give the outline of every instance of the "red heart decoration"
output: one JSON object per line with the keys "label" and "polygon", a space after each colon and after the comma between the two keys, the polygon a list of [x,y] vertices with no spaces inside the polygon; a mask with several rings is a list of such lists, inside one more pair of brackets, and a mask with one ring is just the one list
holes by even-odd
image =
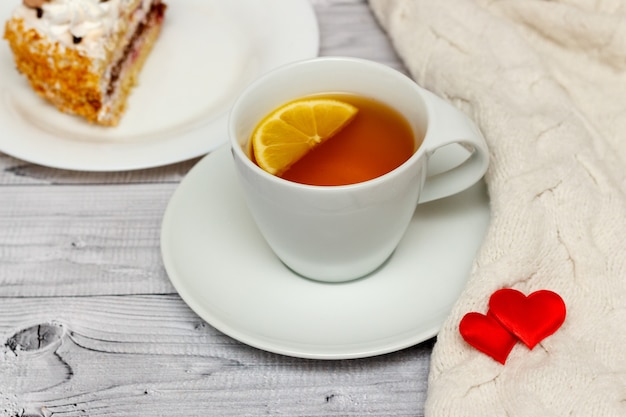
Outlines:
{"label": "red heart decoration", "polygon": [[504,365],[510,352],[518,340],[506,329],[490,314],[485,315],[475,312],[470,312],[463,317],[459,325],[459,330],[464,340],[469,344],[478,350],[490,356],[497,361]]}
{"label": "red heart decoration", "polygon": [[502,289],[493,293],[489,301],[490,313],[510,332],[516,336],[531,349],[544,338],[552,334],[561,326],[565,319],[566,309],[563,299],[557,294],[551,291],[543,290],[533,292],[527,297],[519,291],[512,289]]}

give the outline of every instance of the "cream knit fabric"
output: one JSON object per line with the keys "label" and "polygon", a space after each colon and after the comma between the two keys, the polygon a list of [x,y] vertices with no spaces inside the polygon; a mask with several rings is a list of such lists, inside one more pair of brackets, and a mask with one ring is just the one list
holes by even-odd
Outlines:
{"label": "cream knit fabric", "polygon": [[[492,162],[486,177],[491,202],[492,222],[468,283],[439,335],[432,356],[425,416],[488,416],[527,417],[572,416],[626,417],[626,0],[371,0],[369,4],[417,82],[461,108],[479,124],[490,147]],[[512,287],[527,294],[543,288],[559,293],[567,305],[567,318],[562,327],[531,350],[518,342],[504,366],[466,344],[457,331],[460,320],[467,311],[486,312],[490,294],[501,287]]]}

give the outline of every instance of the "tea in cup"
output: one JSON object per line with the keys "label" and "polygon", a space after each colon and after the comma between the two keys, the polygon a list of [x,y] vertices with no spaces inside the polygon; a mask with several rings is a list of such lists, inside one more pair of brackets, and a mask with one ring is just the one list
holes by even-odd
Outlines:
{"label": "tea in cup", "polygon": [[[371,98],[353,94],[337,93],[312,95],[289,102],[272,113],[258,125],[252,135],[248,152],[252,160],[267,171],[288,180],[304,184],[325,186],[354,184],[376,178],[398,167],[412,156],[422,139],[416,140],[409,122],[398,112],[384,103]],[[323,140],[324,146],[318,146]]]}
{"label": "tea in cup", "polygon": [[[417,204],[461,192],[480,180],[488,167],[488,151],[481,133],[465,115],[400,72],[381,64],[356,58],[332,57],[312,59],[289,64],[267,73],[248,86],[233,105],[229,120],[229,133],[234,162],[248,207],[261,233],[278,258],[293,271],[310,279],[327,282],[342,282],[364,277],[377,269],[391,256],[408,227]],[[463,163],[433,177],[427,178],[428,163],[435,150],[451,144],[459,144],[471,153]]]}

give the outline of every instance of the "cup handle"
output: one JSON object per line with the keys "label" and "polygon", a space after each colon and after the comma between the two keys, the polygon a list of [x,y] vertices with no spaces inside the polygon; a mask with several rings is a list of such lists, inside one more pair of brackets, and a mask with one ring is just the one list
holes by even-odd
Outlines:
{"label": "cup handle", "polygon": [[448,170],[427,178],[419,198],[419,204],[442,198],[458,193],[472,186],[482,178],[489,166],[489,153],[484,137],[472,120],[459,110],[432,93],[426,92],[433,96],[430,102],[429,127],[427,136],[424,141],[425,150],[428,160],[438,149],[451,144],[458,144],[470,152],[470,156],[459,165]]}

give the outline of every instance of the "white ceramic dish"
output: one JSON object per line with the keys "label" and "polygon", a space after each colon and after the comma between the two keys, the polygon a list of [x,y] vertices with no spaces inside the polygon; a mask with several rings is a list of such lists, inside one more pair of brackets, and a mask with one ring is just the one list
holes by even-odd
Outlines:
{"label": "white ceramic dish", "polygon": [[[30,162],[62,169],[90,171],[116,171],[155,167],[200,156],[227,142],[227,116],[232,103],[242,88],[259,75],[285,63],[318,55],[319,35],[315,14],[308,0],[177,0],[169,2],[163,31],[140,76],[140,83],[131,94],[128,110],[118,127],[108,128],[91,125],[79,118],[63,114],[34,94],[23,76],[17,73],[7,41],[0,42],[0,151]],[[18,0],[0,2],[0,22],[7,21]]]}
{"label": "white ceramic dish", "polygon": [[248,211],[239,188],[229,147],[224,146],[204,158],[190,171],[172,197],[164,215],[161,234],[161,246],[164,265],[171,281],[185,302],[202,318],[219,330],[240,341],[264,350],[296,357],[323,359],[341,359],[367,357],[395,351],[424,341],[436,335],[467,280],[474,257],[481,244],[489,222],[488,200],[483,182],[456,196],[419,206],[407,233],[396,251],[383,267],[363,279],[341,284],[320,283],[297,276],[277,259],[263,240]]}

